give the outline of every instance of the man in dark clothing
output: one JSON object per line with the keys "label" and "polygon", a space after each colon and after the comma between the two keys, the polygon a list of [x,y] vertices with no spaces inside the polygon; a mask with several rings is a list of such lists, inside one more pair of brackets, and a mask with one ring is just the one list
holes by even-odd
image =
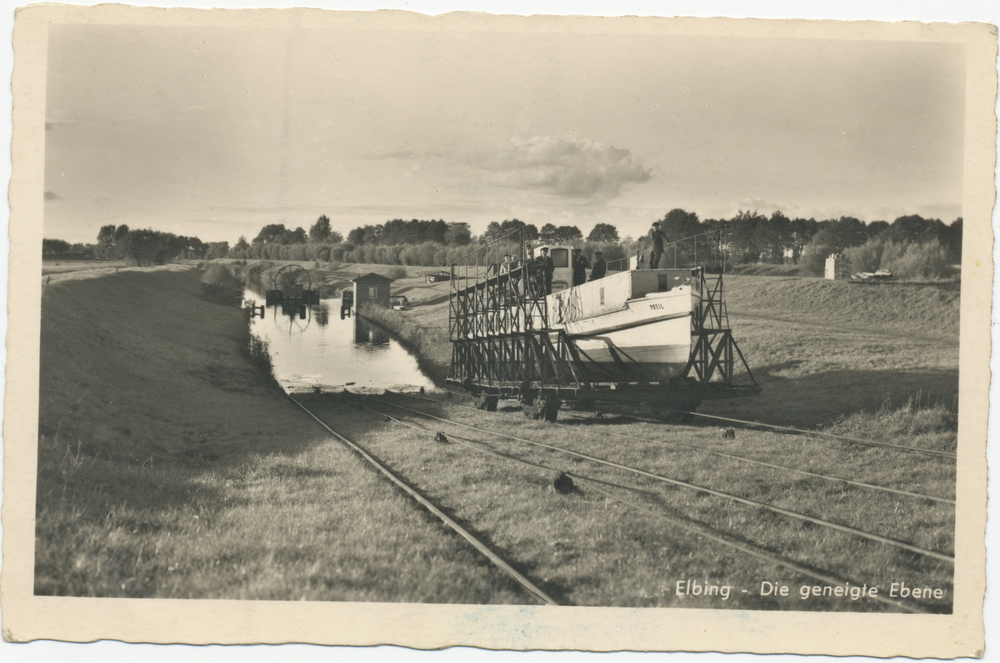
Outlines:
{"label": "man in dark clothing", "polygon": [[649,261],[649,269],[658,269],[660,258],[664,251],[664,237],[660,230],[660,224],[657,222],[653,222],[649,235],[652,245]]}
{"label": "man in dark clothing", "polygon": [[589,262],[579,249],[574,249],[572,262],[573,270],[573,286],[581,285],[586,282],[587,277],[586,272],[589,267]]}
{"label": "man in dark clothing", "polygon": [[596,251],[593,258],[595,259],[592,271],[591,270],[590,281],[594,281],[603,278],[607,272],[607,265],[605,260],[601,251]]}
{"label": "man in dark clothing", "polygon": [[555,266],[552,259],[549,255],[548,248],[544,247],[541,250],[541,258],[544,280],[544,294],[548,295],[552,293],[552,284]]}

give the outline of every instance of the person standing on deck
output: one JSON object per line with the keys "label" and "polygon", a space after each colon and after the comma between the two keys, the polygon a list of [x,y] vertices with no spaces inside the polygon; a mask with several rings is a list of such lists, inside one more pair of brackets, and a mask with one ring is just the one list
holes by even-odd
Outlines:
{"label": "person standing on deck", "polygon": [[589,262],[586,257],[582,254],[581,249],[573,249],[572,267],[573,265],[573,286],[581,285],[586,282],[587,278],[586,272],[589,267]]}
{"label": "person standing on deck", "polygon": [[541,250],[541,259],[544,282],[544,294],[548,295],[552,293],[552,284],[555,266],[553,260],[549,255],[549,251],[547,247],[543,247]]}
{"label": "person standing on deck", "polygon": [[652,244],[649,261],[649,269],[658,269],[660,259],[664,251],[664,237],[661,231],[659,222],[653,222],[648,235]]}
{"label": "person standing on deck", "polygon": [[500,273],[503,274],[509,273],[511,269],[511,262],[510,255],[506,253],[500,267]]}
{"label": "person standing on deck", "polygon": [[607,264],[603,257],[603,253],[597,250],[594,254],[594,263],[589,280],[594,281],[605,277],[607,270]]}

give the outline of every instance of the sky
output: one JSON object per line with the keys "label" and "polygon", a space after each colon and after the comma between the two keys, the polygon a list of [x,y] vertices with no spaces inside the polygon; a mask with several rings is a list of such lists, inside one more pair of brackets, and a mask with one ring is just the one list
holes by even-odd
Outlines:
{"label": "sky", "polygon": [[103,224],[149,227],[212,241],[251,239],[268,223],[308,229],[324,213],[343,235],[356,226],[413,218],[469,223],[476,235],[490,222],[514,218],[533,224],[577,225],[586,235],[596,223],[612,223],[622,236],[643,234],[651,222],[678,206],[706,218],[729,218],[742,209],[820,219],[853,216],[872,222],[915,213],[949,222],[962,215],[965,55],[960,45],[941,43],[665,35],[523,29],[459,30],[429,22],[422,30],[402,30],[390,20],[361,19],[331,27],[304,21],[295,27],[51,26],[49,36],[46,112],[45,237],[92,243]]}

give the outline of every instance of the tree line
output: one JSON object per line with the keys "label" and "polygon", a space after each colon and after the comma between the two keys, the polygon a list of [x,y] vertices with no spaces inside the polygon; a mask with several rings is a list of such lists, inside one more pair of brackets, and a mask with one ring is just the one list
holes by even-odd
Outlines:
{"label": "tree line", "polygon": [[867,224],[857,218],[845,216],[821,221],[800,218],[790,219],[778,210],[769,216],[754,211],[740,211],[731,219],[708,219],[700,222],[696,214],[675,208],[661,218],[661,229],[669,245],[665,256],[670,259],[671,249],[688,259],[692,250],[692,237],[704,237],[702,246],[707,247],[713,239],[728,264],[797,264],[808,274],[822,274],[826,257],[870,243],[881,246],[933,245],[940,256],[937,263],[954,264],[960,262],[963,219],[959,218],[948,225],[937,219],[927,219],[917,215],[900,216],[892,222],[876,221]]}
{"label": "tree line", "polygon": [[[649,250],[650,237],[622,238],[613,224],[597,223],[586,238],[577,226],[546,224],[541,227],[514,219],[490,222],[479,237],[473,235],[467,223],[440,220],[394,219],[379,225],[362,225],[349,231],[346,238],[331,227],[330,219],[323,214],[307,231],[301,227],[291,229],[280,223],[264,225],[251,242],[242,235],[232,247],[228,242],[205,243],[198,238],[147,229],[131,229],[126,225],[107,225],[100,228],[95,245],[70,244],[58,239],[43,239],[43,254],[88,253],[98,258],[122,259],[137,265],[162,264],[168,260],[230,258],[310,261],[367,262],[407,265],[447,265],[481,245],[518,232],[527,242],[570,243],[587,251],[603,250],[608,260],[626,258]],[[949,224],[915,215],[902,216],[892,221],[863,222],[855,217],[821,220],[786,217],[780,210],[768,215],[741,210],[731,219],[699,219],[698,214],[677,208],[666,213],[658,222],[667,247],[662,264],[725,261],[729,264],[797,264],[805,273],[822,274],[824,261],[831,254],[850,252],[859,269],[881,264],[885,256],[904,256],[909,246],[924,247],[919,257],[911,251],[911,263],[933,259],[941,264],[956,264],[961,258],[962,218]]]}

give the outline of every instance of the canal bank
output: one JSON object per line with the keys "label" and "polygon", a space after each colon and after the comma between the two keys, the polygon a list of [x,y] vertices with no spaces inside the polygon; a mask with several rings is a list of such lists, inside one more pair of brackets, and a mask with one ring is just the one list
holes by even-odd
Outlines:
{"label": "canal bank", "polygon": [[50,279],[43,292],[40,367],[39,461],[36,512],[35,593],[76,596],[480,602],[517,601],[505,578],[454,542],[455,536],[426,520],[422,512],[390,488],[297,408],[247,354],[250,332],[236,293],[221,294],[202,282],[199,269],[172,266],[158,269],[128,269],[95,276],[69,274]]}

